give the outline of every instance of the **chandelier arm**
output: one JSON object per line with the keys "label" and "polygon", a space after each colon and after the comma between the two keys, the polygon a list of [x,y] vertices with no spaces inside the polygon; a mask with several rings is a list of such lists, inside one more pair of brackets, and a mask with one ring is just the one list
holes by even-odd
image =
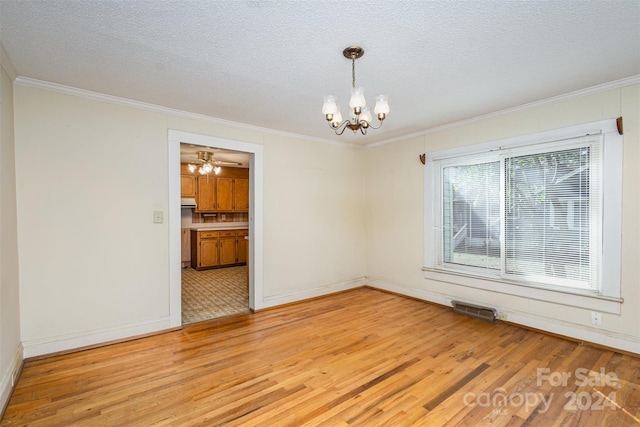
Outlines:
{"label": "chandelier arm", "polygon": [[378,129],[382,126],[383,122],[384,121],[379,121],[379,122],[378,126],[374,126],[370,123],[368,122],[370,128],[374,129]]}
{"label": "chandelier arm", "polygon": [[342,135],[348,126],[351,122],[348,119],[344,121],[337,127],[332,127],[332,128],[336,134],[337,135]]}

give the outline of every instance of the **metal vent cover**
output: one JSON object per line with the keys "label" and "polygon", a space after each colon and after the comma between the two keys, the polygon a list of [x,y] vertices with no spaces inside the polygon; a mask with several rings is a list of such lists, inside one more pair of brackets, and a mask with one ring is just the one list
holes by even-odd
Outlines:
{"label": "metal vent cover", "polygon": [[453,308],[454,312],[476,318],[481,320],[485,320],[491,322],[495,322],[497,315],[497,310],[489,307],[486,307],[458,301],[451,301]]}

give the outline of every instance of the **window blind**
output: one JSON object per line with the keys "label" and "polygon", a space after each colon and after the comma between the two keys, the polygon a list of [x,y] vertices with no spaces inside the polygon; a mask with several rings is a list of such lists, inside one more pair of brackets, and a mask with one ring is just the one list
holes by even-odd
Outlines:
{"label": "window blind", "polygon": [[601,135],[596,135],[565,141],[571,147],[562,149],[545,149],[522,155],[512,153],[504,159],[505,216],[503,272],[505,276],[522,280],[580,288],[597,289],[599,273],[599,245],[601,207],[600,194],[601,154]]}

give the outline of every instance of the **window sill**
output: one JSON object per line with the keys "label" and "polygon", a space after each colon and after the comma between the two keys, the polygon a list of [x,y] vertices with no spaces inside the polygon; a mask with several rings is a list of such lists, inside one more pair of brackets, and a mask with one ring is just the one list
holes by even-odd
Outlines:
{"label": "window sill", "polygon": [[496,278],[483,277],[456,271],[424,267],[424,278],[442,282],[469,287],[491,292],[505,294],[555,304],[563,305],[615,314],[621,314],[622,298],[609,297],[578,290],[573,290],[565,288],[559,289],[543,287],[536,287],[515,282],[507,281]]}

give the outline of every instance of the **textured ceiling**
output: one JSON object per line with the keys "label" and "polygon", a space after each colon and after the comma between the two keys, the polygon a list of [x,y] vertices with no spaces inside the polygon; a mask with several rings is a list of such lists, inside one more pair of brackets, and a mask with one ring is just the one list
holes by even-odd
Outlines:
{"label": "textured ceiling", "polygon": [[[16,1],[0,0],[0,39],[18,75],[246,124],[329,140],[369,144],[640,74],[640,1],[410,1],[276,1],[146,0],[116,1],[82,0]],[[367,53],[356,62],[356,77],[371,105],[378,93],[388,94],[391,111],[383,127],[364,136],[345,133],[341,138],[332,134],[321,113],[322,97],[327,94],[336,95],[343,111],[347,108],[352,66],[341,54],[348,45],[361,45]]]}

